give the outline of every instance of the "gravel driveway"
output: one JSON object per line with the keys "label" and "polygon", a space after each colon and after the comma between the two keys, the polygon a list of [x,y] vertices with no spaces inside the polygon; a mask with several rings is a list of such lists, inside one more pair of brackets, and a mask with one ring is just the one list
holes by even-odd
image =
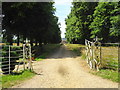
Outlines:
{"label": "gravel driveway", "polygon": [[80,57],[75,57],[75,55],[71,52],[64,46],[64,45],[60,47],[51,57],[46,59],[42,61],[38,61],[34,62],[33,66],[36,73],[36,74],[33,78],[13,87],[14,88],[118,88],[118,83],[113,82],[106,79],[102,79],[102,78],[91,74],[86,71],[85,70],[82,66],[80,61]]}

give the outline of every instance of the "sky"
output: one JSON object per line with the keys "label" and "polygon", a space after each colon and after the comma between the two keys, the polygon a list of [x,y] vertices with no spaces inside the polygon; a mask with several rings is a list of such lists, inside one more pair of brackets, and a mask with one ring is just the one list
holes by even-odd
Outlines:
{"label": "sky", "polygon": [[64,35],[66,26],[65,23],[65,18],[67,18],[67,14],[68,16],[71,10],[70,6],[71,8],[71,4],[70,0],[54,0],[55,2],[54,7],[55,5],[56,10],[55,14],[59,19],[59,21],[58,21],[61,25],[61,29],[60,27],[61,33],[61,37],[64,38],[65,38],[65,33]]}

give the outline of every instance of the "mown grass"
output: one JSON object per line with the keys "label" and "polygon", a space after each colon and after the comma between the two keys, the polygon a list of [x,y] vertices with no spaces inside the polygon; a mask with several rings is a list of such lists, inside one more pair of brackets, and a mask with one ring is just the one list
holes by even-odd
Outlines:
{"label": "mown grass", "polygon": [[[40,61],[43,60],[49,56],[51,56],[49,55],[61,46],[61,44],[46,44],[48,45],[44,45],[42,49],[42,53],[41,50],[38,49],[37,53],[38,55],[35,59],[36,61]],[[39,48],[39,47],[38,46],[38,48]]]}
{"label": "mown grass", "polygon": [[21,71],[21,72],[10,75],[6,75],[2,76],[2,88],[9,88],[15,85],[20,83],[25,80],[27,80],[34,76],[36,74],[31,71],[27,70],[24,71]]}
{"label": "mown grass", "polygon": [[[105,78],[111,80],[115,82],[118,82],[118,48],[116,47],[102,47],[102,53],[101,57],[102,55],[101,65],[101,69],[98,71],[89,70],[91,71],[89,72],[95,75],[102,76],[100,77]],[[85,62],[86,64],[85,57],[86,59],[85,50],[85,46],[84,45],[76,44],[66,44],[67,47],[72,51],[78,55],[82,57],[82,58]]]}

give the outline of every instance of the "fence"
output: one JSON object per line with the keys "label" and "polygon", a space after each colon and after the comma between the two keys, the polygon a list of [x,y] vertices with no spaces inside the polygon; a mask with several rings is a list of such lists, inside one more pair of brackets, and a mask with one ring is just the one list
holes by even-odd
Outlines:
{"label": "fence", "polygon": [[18,46],[6,45],[2,45],[1,48],[2,48],[1,51],[2,56],[0,58],[1,58],[0,61],[1,71],[0,69],[1,74],[11,74],[12,72],[16,72],[17,70],[17,72],[21,70],[25,70],[26,68],[30,69],[34,69],[32,67],[31,52],[31,48],[30,44],[23,44],[23,45],[22,47]]}
{"label": "fence", "polygon": [[119,43],[102,43],[101,52],[101,64],[103,69],[109,69],[116,70],[117,72],[118,68],[118,54],[119,50],[118,52],[119,48]]}

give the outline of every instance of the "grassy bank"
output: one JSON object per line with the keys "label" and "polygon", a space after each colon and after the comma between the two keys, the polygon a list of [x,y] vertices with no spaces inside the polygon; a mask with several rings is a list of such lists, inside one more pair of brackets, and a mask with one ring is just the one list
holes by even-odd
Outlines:
{"label": "grassy bank", "polygon": [[[105,78],[111,80],[115,82],[118,82],[118,48],[116,47],[102,47],[102,61],[101,65],[102,63],[102,69],[101,67],[100,71],[96,71],[92,70],[89,69],[89,72],[95,75],[102,76],[100,77]],[[85,56],[86,58],[85,53],[85,46],[84,45],[76,44],[66,44],[67,47],[72,51],[77,54],[77,55],[82,57],[84,63],[86,63],[85,65],[88,66],[87,63],[85,60]],[[86,67],[88,68],[90,67]]]}
{"label": "grassy bank", "polygon": [[25,80],[27,80],[34,76],[35,74],[32,72],[27,70],[23,72],[22,70],[20,73],[18,73],[11,75],[6,75],[2,76],[2,88],[7,88],[12,87],[12,86],[20,83]]}
{"label": "grassy bank", "polygon": [[41,51],[40,47],[35,47],[37,51],[36,50],[37,55],[35,59],[37,61],[43,60],[44,59],[50,56],[51,54],[52,53],[62,45],[60,44],[46,44],[48,45],[44,45],[42,48],[42,49]]}

